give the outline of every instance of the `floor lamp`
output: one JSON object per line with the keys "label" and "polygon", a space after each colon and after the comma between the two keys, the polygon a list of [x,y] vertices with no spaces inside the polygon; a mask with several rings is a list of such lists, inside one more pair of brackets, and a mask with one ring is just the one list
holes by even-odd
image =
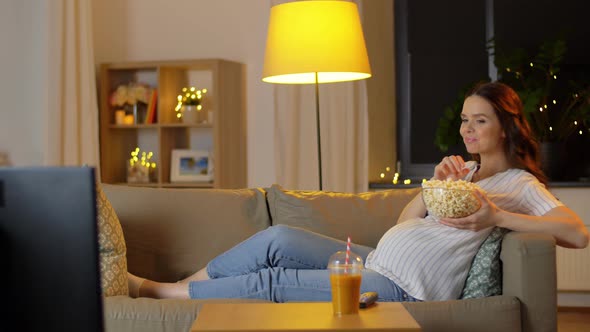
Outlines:
{"label": "floor lamp", "polygon": [[324,83],[359,80],[371,77],[371,72],[357,5],[347,1],[297,1],[273,6],[270,12],[262,81],[270,83],[289,84],[315,84],[319,186],[319,190],[323,190],[322,173],[320,127],[319,84]]}

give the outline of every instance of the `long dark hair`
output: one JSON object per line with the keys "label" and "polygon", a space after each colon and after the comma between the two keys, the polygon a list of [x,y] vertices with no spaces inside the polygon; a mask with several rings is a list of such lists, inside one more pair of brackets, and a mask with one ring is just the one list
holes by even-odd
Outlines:
{"label": "long dark hair", "polygon": [[[547,178],[540,168],[540,157],[538,144],[524,115],[522,102],[518,95],[512,88],[505,84],[497,82],[483,82],[476,84],[474,88],[468,93],[466,97],[475,95],[483,98],[491,104],[497,116],[504,131],[506,138],[504,141],[504,150],[509,163],[514,167],[526,170],[535,176],[543,184],[547,185]],[[479,154],[473,154],[472,156],[477,162],[481,162]]]}

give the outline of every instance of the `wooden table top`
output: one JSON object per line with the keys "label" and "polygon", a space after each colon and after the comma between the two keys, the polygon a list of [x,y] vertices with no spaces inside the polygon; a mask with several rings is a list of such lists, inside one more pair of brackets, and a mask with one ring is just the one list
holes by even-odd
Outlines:
{"label": "wooden table top", "polygon": [[367,331],[380,332],[393,331],[397,332],[406,331],[421,331],[419,325],[400,303],[379,302],[365,309],[360,309],[359,314],[334,316],[331,302],[298,302],[294,303],[207,303],[203,305],[200,312],[191,329],[192,332],[203,331],[227,332],[234,331],[259,331],[263,332],[280,331]]}

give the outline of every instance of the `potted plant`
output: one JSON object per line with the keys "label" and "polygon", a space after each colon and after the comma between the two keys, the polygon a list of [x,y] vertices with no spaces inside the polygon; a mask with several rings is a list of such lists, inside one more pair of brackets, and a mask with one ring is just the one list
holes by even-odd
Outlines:
{"label": "potted plant", "polygon": [[[563,164],[566,160],[564,144],[575,135],[589,136],[590,132],[590,85],[584,79],[562,75],[561,67],[567,48],[565,41],[561,39],[547,40],[541,44],[537,53],[530,56],[523,48],[509,49],[504,49],[491,40],[488,49],[495,55],[495,65],[498,71],[498,80],[511,86],[519,95],[523,103],[523,110],[541,147],[542,165],[548,176],[552,179],[558,179],[563,172]],[[456,102],[445,109],[444,113],[440,120],[435,137],[435,144],[442,151],[446,151],[449,147],[461,142],[459,131],[462,103],[468,88],[465,88],[460,94]]]}
{"label": "potted plant", "polygon": [[177,118],[181,118],[184,123],[196,123],[200,122],[198,115],[202,108],[201,101],[204,95],[207,91],[206,89],[198,90],[194,87],[185,87],[182,89],[182,93],[177,96],[177,106],[174,108],[177,113]]}

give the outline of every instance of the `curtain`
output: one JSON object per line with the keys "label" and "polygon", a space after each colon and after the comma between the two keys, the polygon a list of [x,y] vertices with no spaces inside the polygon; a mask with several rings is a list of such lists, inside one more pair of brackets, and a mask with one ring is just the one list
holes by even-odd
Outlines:
{"label": "curtain", "polygon": [[45,164],[55,166],[79,166],[86,165],[98,167],[98,116],[92,35],[91,5],[90,0],[52,0],[48,8],[48,76],[47,80],[48,96],[48,103],[46,108],[47,132]]}
{"label": "curtain", "polygon": [[[364,81],[320,84],[319,88],[320,106],[320,125],[323,186],[323,190],[345,192],[363,192],[368,190],[368,120],[367,89]],[[275,162],[277,183],[288,189],[299,189],[314,190],[319,188],[319,182],[316,122],[315,85],[292,85],[274,84],[275,146]],[[290,1],[272,0],[271,6]],[[361,4],[355,0],[361,12]]]}

